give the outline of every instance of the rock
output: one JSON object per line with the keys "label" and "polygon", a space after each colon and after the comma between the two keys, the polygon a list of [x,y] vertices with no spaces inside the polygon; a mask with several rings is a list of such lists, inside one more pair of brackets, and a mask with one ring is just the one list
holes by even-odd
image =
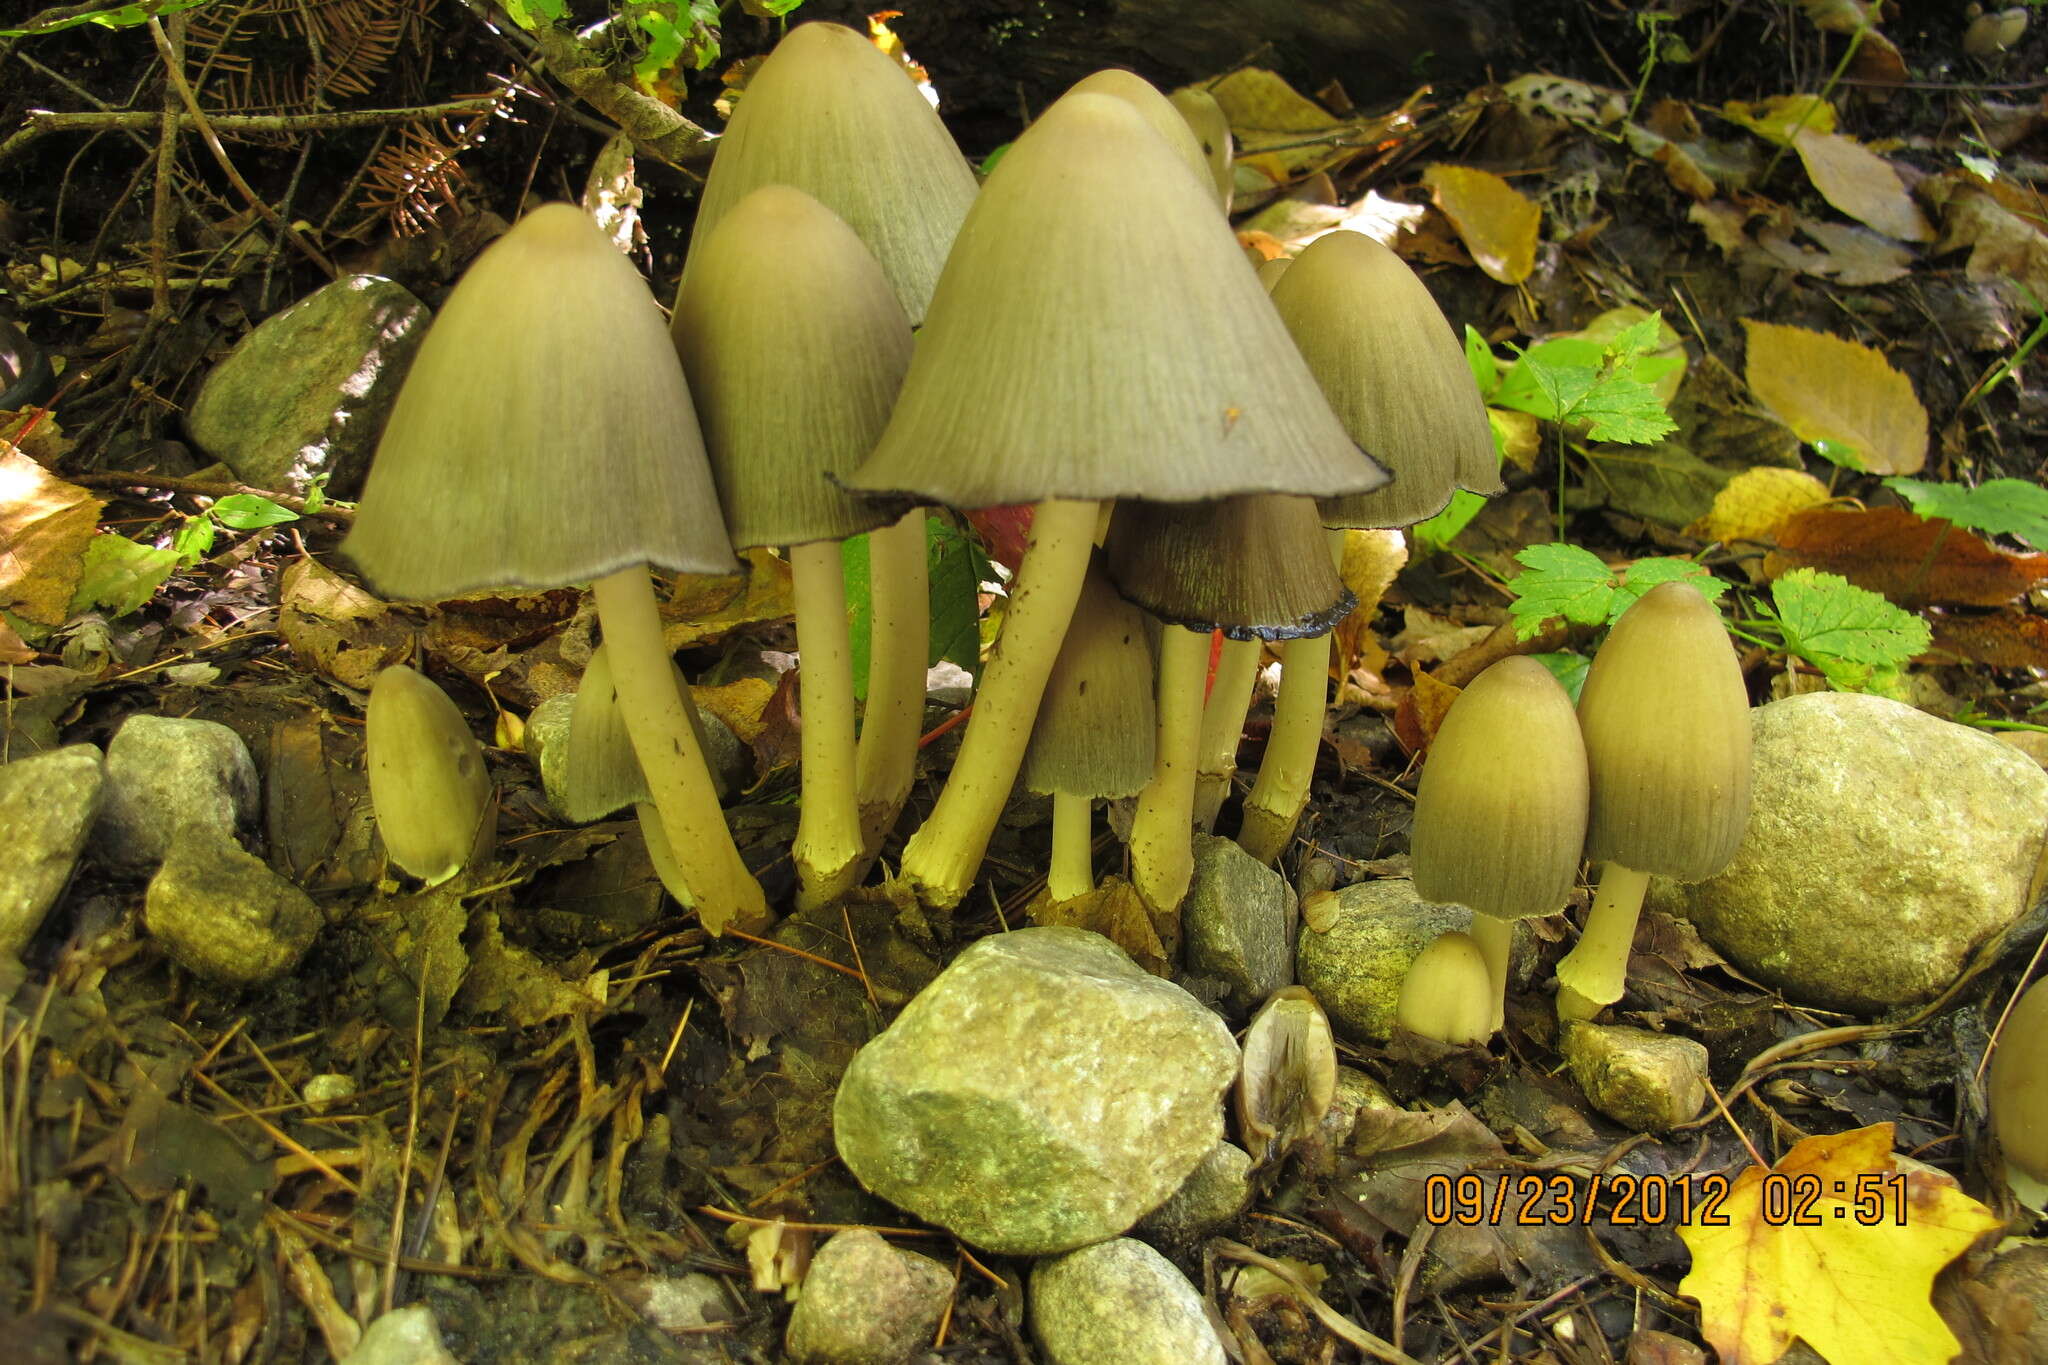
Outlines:
{"label": "rock", "polygon": [[259,324],[209,373],[186,417],[186,428],[195,445],[254,487],[303,494],[318,475],[329,475],[328,495],[349,498],[358,492],[388,415],[430,319],[427,307],[399,284],[376,276],[358,275],[337,280]]}
{"label": "rock", "polygon": [[1243,1149],[1229,1142],[1219,1142],[1167,1200],[1136,1223],[1136,1233],[1173,1248],[1191,1247],[1197,1239],[1238,1215],[1248,1204],[1252,1194],[1249,1178],[1252,1157]]}
{"label": "rock", "polygon": [[854,1229],[837,1232],[815,1253],[787,1328],[786,1351],[794,1365],[902,1365],[930,1342],[952,1290],[952,1276],[944,1267],[924,1256],[897,1250],[872,1230]]}
{"label": "rock", "polygon": [[1050,1255],[1118,1235],[1169,1196],[1222,1137],[1222,1096],[1237,1072],[1239,1053],[1224,1023],[1177,986],[1146,974],[1105,937],[1073,928],[1043,927],[992,935],[971,945],[909,1003],[890,1027],[859,1050],[842,1080],[833,1111],[837,1150],[853,1174],[875,1194],[984,1248],[1013,1255]]}
{"label": "rock", "polygon": [[1633,1027],[1567,1022],[1560,1047],[1574,1078],[1595,1108],[1624,1127],[1641,1132],[1661,1132],[1695,1118],[1705,1105],[1709,1057],[1706,1047],[1693,1040]]}
{"label": "rock", "polygon": [[1295,893],[1280,874],[1251,857],[1234,841],[1199,834],[1194,836],[1194,874],[1182,912],[1188,975],[1219,980],[1226,988],[1225,1000],[1232,1014],[1249,1014],[1271,994],[1294,982],[1293,928],[1297,919]]}
{"label": "rock", "polygon": [[730,1320],[736,1315],[718,1278],[702,1272],[695,1272],[677,1277],[651,1275],[615,1282],[612,1286],[618,1297],[636,1309],[654,1327],[673,1334],[691,1333],[712,1323]]}
{"label": "rock", "polygon": [[2022,753],[2044,768],[2048,768],[2048,733],[2037,731],[2000,731],[1993,735],[1998,741]]}
{"label": "rock", "polygon": [[104,787],[103,757],[94,745],[75,745],[0,765],[0,848],[7,852],[0,859],[0,956],[18,953],[29,942],[66,886],[100,811]]}
{"label": "rock", "polygon": [[1471,912],[1462,906],[1429,904],[1416,898],[1412,882],[1405,879],[1389,879],[1355,884],[1338,891],[1334,921],[1324,934],[1304,926],[1297,944],[1298,980],[1314,994],[1340,1035],[1354,1040],[1384,1043],[1393,1036],[1398,995],[1412,960],[1442,932],[1469,930]]}
{"label": "rock", "polygon": [[1340,1064],[1332,1104],[1314,1130],[1295,1147],[1293,1157],[1305,1172],[1312,1175],[1327,1176],[1336,1174],[1342,1166],[1359,1114],[1368,1109],[1401,1107],[1377,1080],[1354,1068]]}
{"label": "rock", "polygon": [[1194,1287],[1165,1257],[1140,1241],[1119,1238],[1038,1262],[1030,1280],[1030,1323],[1050,1365],[1225,1365],[1226,1355]]}
{"label": "rock", "polygon": [[182,967],[205,979],[236,985],[258,984],[291,970],[311,946],[323,919],[307,894],[225,837],[190,829],[171,846],[145,895],[144,924]]}
{"label": "rock", "polygon": [[215,722],[140,714],[128,717],[110,743],[105,760],[105,800],[97,827],[100,850],[108,863],[120,871],[145,872],[159,862],[188,826],[232,839],[238,826],[253,822],[260,810],[257,773],[246,745],[234,731]]}
{"label": "rock", "polygon": [[1652,881],[1651,905],[1690,919],[1708,941],[1737,967],[1801,1003],[1871,1014],[1927,1001],[1946,989],[1978,947],[2026,914],[2039,894],[2048,837],[2048,773],[2021,753],[1984,734],[1880,697],[1830,692],[1788,698],[1754,710],[1755,782],[1750,820],[1736,857],[1720,875],[1692,887]]}
{"label": "rock", "polygon": [[415,1305],[383,1313],[364,1330],[356,1347],[341,1359],[340,1365],[460,1365],[458,1359],[445,1347],[432,1311],[424,1305]]}

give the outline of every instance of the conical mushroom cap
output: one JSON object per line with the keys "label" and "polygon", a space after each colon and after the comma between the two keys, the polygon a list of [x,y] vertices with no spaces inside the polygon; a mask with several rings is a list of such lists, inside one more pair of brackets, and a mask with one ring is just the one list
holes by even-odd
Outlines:
{"label": "conical mushroom cap", "polygon": [[1456,486],[1489,496],[1501,490],[1497,461],[1484,405],[1457,337],[1421,280],[1389,249],[1363,234],[1339,229],[1316,239],[1271,286],[1273,300],[1325,395],[1353,438],[1393,471],[1394,483],[1375,492],[1323,501],[1325,525],[1351,527],[1407,526],[1442,511]]}
{"label": "conical mushroom cap", "polygon": [[1109,574],[1120,592],[1165,621],[1200,631],[1220,629],[1231,639],[1286,639],[1328,632],[1357,602],[1335,571],[1313,498],[1283,495],[1252,495],[1193,503],[1119,502],[1105,544]]}
{"label": "conical mushroom cap", "polygon": [[366,711],[366,748],[371,796],[380,835],[392,862],[432,887],[455,876],[484,843],[483,827],[490,811],[493,789],[480,746],[455,705],[437,685],[408,666],[390,665],[377,674]]}
{"label": "conical mushroom cap", "polygon": [[700,202],[685,271],[686,281],[697,272],[696,251],[739,200],[765,184],[792,185],[817,199],[847,223],[875,255],[912,324],[921,322],[956,232],[976,192],[975,176],[936,114],[901,67],[860,34],[839,25],[814,21],[791,28],[755,72],[718,146]]}
{"label": "conical mushroom cap", "polygon": [[1989,1071],[1988,1090],[1991,1124],[2007,1163],[2036,1182],[2048,1182],[2048,989],[2038,980],[2027,989],[2005,1020]]}
{"label": "conical mushroom cap", "polygon": [[[561,814],[574,823],[586,823],[604,818],[627,806],[647,802],[651,796],[618,705],[607,645],[600,644],[592,653],[578,687],[566,739],[567,753],[561,787]],[[700,715],[693,704],[686,708],[701,751],[706,747]],[[671,662],[672,677],[680,695],[689,698],[688,685],[680,669]],[[714,770],[714,786],[720,785]]]}
{"label": "conical mushroom cap", "polygon": [[1752,785],[1751,730],[1747,692],[1735,652],[1716,608],[1701,592],[1681,581],[1656,585],[1623,614],[1596,653],[1581,694],[1578,711],[1589,763],[1591,796],[1586,857],[1685,882],[1703,881],[1723,869],[1739,847],[1748,818]]}
{"label": "conical mushroom cap", "polygon": [[1207,89],[1191,86],[1176,91],[1167,98],[1195,135],[1202,151],[1225,213],[1229,213],[1234,195],[1234,148],[1229,120],[1221,106]]}
{"label": "conical mushroom cap", "polygon": [[693,251],[699,265],[679,291],[670,328],[697,406],[727,526],[737,548],[790,545],[857,535],[893,519],[879,503],[849,494],[837,480],[866,456],[886,424],[912,350],[911,328],[879,265],[854,232],[829,210],[799,189],[766,185],[743,198]]}
{"label": "conical mushroom cap", "polygon": [[965,508],[1060,498],[1138,497],[1185,502],[1261,490],[1326,495],[1376,488],[1385,476],[1346,436],[1240,254],[1233,234],[1206,190],[1126,101],[1084,92],[1062,97],[1007,151],[971,210],[946,265],[888,429],[874,453],[849,482],[860,489],[913,494]]}
{"label": "conical mushroom cap", "polygon": [[483,253],[453,290],[416,355],[382,436],[350,533],[340,547],[381,594],[401,599],[434,600],[492,586],[552,587],[582,582],[642,563],[681,572],[728,573],[738,568],[720,516],[689,393],[658,308],[638,273],[582,211],[564,203],[537,208]]}
{"label": "conical mushroom cap", "polygon": [[1096,798],[1116,798],[1135,794],[1152,779],[1156,739],[1153,660],[1141,611],[1118,596],[1103,572],[1099,554],[1085,576],[1074,616],[1047,683],[1022,771],[1024,785],[1033,792]]}
{"label": "conical mushroom cap", "polygon": [[1547,668],[1531,658],[1516,655],[1487,667],[1455,699],[1430,745],[1415,805],[1411,850],[1416,895],[1428,902],[1462,904],[1477,912],[1508,920],[1553,913],[1564,907],[1576,880],[1587,824],[1589,782],[1586,751],[1571,700]]}
{"label": "conical mushroom cap", "polygon": [[1485,956],[1475,940],[1463,932],[1447,932],[1432,940],[1411,963],[1397,1000],[1396,1020],[1402,1029],[1455,1046],[1483,1044],[1492,1033],[1491,1018],[1496,989],[1491,983]]}
{"label": "conical mushroom cap", "polygon": [[1136,73],[1122,68],[1108,68],[1093,73],[1070,87],[1069,92],[1107,94],[1124,100],[1131,105],[1174,151],[1193,173],[1206,182],[1210,177],[1210,164],[1207,152],[1188,122],[1162,92]]}

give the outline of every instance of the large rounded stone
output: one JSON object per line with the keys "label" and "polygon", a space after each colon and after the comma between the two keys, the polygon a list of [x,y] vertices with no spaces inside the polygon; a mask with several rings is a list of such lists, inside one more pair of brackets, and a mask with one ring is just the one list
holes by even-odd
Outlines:
{"label": "large rounded stone", "polygon": [[1431,904],[1417,898],[1411,880],[1388,879],[1355,884],[1339,891],[1334,919],[1323,933],[1304,923],[1297,944],[1296,960],[1300,983],[1312,992],[1339,1034],[1357,1041],[1386,1042],[1393,1034],[1399,993],[1413,959],[1441,933],[1469,930],[1472,913],[1463,906]]}
{"label": "large rounded stone", "polygon": [[311,946],[323,922],[319,910],[302,890],[224,836],[193,828],[175,842],[146,889],[143,923],[178,963],[201,978],[236,985],[256,985],[293,969]]}
{"label": "large rounded stone", "polygon": [[952,1276],[945,1267],[924,1256],[894,1248],[871,1229],[849,1229],[833,1234],[812,1259],[787,1329],[784,1348],[795,1365],[904,1365],[930,1342],[952,1291]]}
{"label": "large rounded stone", "polygon": [[1197,834],[1193,838],[1194,874],[1182,915],[1188,975],[1213,979],[1224,984],[1226,1002],[1235,1017],[1249,1014],[1275,991],[1294,983],[1293,927],[1297,917],[1295,892],[1278,873],[1251,857],[1235,841]]}
{"label": "large rounded stone", "polygon": [[207,720],[138,714],[128,717],[108,746],[105,763],[105,800],[97,826],[100,851],[110,865],[124,871],[143,871],[158,863],[189,828],[212,832],[231,840],[239,826],[254,822],[259,810],[259,784],[253,760],[239,734],[226,726]]}
{"label": "large rounded stone", "polygon": [[100,809],[103,790],[102,756],[96,747],[82,743],[0,765],[0,854],[0,956],[18,952],[28,943],[67,884]]}
{"label": "large rounded stone", "polygon": [[1194,1287],[1165,1257],[1142,1242],[1120,1238],[1039,1262],[1031,1276],[1029,1314],[1032,1328],[1051,1365],[1225,1365],[1226,1355]]}
{"label": "large rounded stone", "polygon": [[1045,927],[995,935],[973,944],[909,1003],[893,1024],[859,1051],[842,1080],[833,1111],[837,1148],[849,1169],[874,1193],[980,1247],[1006,1254],[1043,1256],[1116,1236],[1170,1195],[1222,1137],[1222,1097],[1238,1068],[1238,1050],[1224,1024],[1186,992],[1139,969],[1105,937],[1075,928]]}
{"label": "large rounded stone", "polygon": [[2021,917],[2038,897],[2048,843],[2048,774],[2022,754],[1984,734],[1880,697],[1818,692],[1774,702],[1754,711],[1755,786],[1745,838],[1729,867],[1713,879],[1688,887],[1653,881],[1651,903],[1690,919],[1715,947],[1745,972],[1812,1006],[1871,1013],[1922,1003],[1947,988],[1978,947]]}

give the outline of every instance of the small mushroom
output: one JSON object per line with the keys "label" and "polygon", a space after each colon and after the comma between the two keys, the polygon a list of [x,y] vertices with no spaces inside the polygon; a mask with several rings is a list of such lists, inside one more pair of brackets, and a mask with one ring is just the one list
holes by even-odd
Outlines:
{"label": "small mushroom", "polygon": [[1298,985],[1276,990],[1252,1020],[1245,1033],[1236,1099],[1240,1141],[1258,1167],[1283,1157],[1289,1147],[1312,1132],[1330,1108],[1336,1091],[1337,1065],[1334,1041],[1327,1017],[1311,992]]}
{"label": "small mushroom", "polygon": [[1396,1022],[1404,1030],[1454,1046],[1482,1046],[1498,1027],[1498,989],[1493,985],[1488,958],[1472,935],[1449,931],[1432,940],[1411,963],[1396,1005]]}
{"label": "small mushroom", "polygon": [[481,748],[456,706],[434,682],[405,665],[391,665],[382,670],[373,684],[366,714],[366,747],[371,797],[379,831],[392,862],[431,887],[446,882],[477,858],[487,855],[495,840],[494,791]]}
{"label": "small mushroom", "polygon": [[2023,1203],[2036,1210],[2048,1205],[2048,989],[2046,977],[2030,986],[2009,1013],[2000,1032],[1989,1071],[1988,1091],[1991,1125],[2001,1150],[2007,1182]]}

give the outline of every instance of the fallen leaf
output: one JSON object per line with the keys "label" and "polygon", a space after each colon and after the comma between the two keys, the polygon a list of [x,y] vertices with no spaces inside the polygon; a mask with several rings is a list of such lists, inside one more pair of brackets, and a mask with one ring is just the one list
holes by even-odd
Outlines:
{"label": "fallen leaf", "polygon": [[1932,647],[1968,661],[2004,669],[2048,669],[2048,619],[2013,608],[1986,615],[1939,615],[1932,620]]}
{"label": "fallen leaf", "polygon": [[1909,610],[1934,603],[1988,607],[2001,606],[2048,579],[2048,554],[2011,554],[1940,519],[1925,519],[1901,507],[1863,509],[1821,507],[1794,514],[1779,525],[1776,550],[1766,556],[1763,572],[1771,580],[1804,566],[1834,573]]}
{"label": "fallen leaf", "polygon": [[1702,1304],[1700,1335],[1716,1349],[1721,1365],[1769,1365],[1800,1339],[1830,1361],[1883,1361],[1890,1365],[1949,1365],[1960,1346],[1930,1302],[1935,1275],[1980,1236],[2003,1225],[1992,1211],[1963,1194],[1951,1177],[1918,1163],[1903,1165],[1892,1156],[1893,1124],[1883,1123],[1845,1133],[1804,1139],[1767,1172],[1753,1165],[1737,1176],[1721,1209],[1726,1225],[1707,1226],[1697,1219],[1679,1228],[1694,1263],[1679,1290]]}
{"label": "fallen leaf", "polygon": [[1861,36],[1847,72],[1860,82],[1880,84],[1900,84],[1908,75],[1902,56],[1896,46],[1875,27],[1878,17],[1875,5],[1859,0],[1800,0],[1800,5],[1809,21],[1820,30],[1851,37],[1861,32]]}
{"label": "fallen leaf", "polygon": [[1733,255],[1748,248],[1749,242],[1744,230],[1751,214],[1750,210],[1727,200],[1714,200],[1691,205],[1687,212],[1688,219],[1703,230],[1709,241],[1726,255]]}
{"label": "fallen leaf", "polygon": [[1783,521],[1796,513],[1829,501],[1828,489],[1821,482],[1804,471],[1766,466],[1753,468],[1735,476],[1716,495],[1709,513],[1687,531],[1709,541],[1771,540]]}
{"label": "fallen leaf", "polygon": [[1962,171],[1931,177],[1921,185],[1929,203],[1940,211],[1943,231],[1935,250],[1941,254],[1969,247],[1971,253],[1964,270],[1972,280],[2011,279],[2039,295],[2048,294],[2048,239],[2040,230],[2040,219],[2018,211],[2001,200],[1990,187],[1969,172]]}
{"label": "fallen leaf", "polygon": [[1744,319],[1748,340],[1745,377],[1756,398],[1807,443],[1829,441],[1853,449],[1866,472],[1885,474],[1913,473],[1924,465],[1927,446],[1927,417],[1908,379],[1871,348],[1823,332]]}
{"label": "fallen leaf", "polygon": [[1797,131],[1792,141],[1815,187],[1832,207],[1891,237],[1916,242],[1932,240],[1935,232],[1891,165],[1852,138],[1807,127]]}
{"label": "fallen leaf", "polygon": [[1704,517],[1730,476],[1727,471],[1706,463],[1685,446],[1671,440],[1647,446],[1604,445],[1588,448],[1587,489],[1607,506],[1628,515],[1673,528],[1686,526]]}
{"label": "fallen leaf", "polygon": [[1818,95],[1774,96],[1756,103],[1731,100],[1724,104],[1721,111],[1724,116],[1775,143],[1786,146],[1796,130],[1809,129],[1831,133],[1836,126],[1836,116],[1834,108]]}
{"label": "fallen leaf", "polygon": [[28,646],[14,628],[5,619],[0,619],[0,664],[23,665],[32,663],[37,656],[36,651]]}
{"label": "fallen leaf", "polygon": [[734,575],[679,575],[674,578],[669,600],[663,605],[664,639],[672,652],[716,638],[745,625],[790,619],[794,613],[792,580],[789,565],[766,549],[747,549],[740,554],[746,570]]}
{"label": "fallen leaf", "polygon": [[1890,282],[1909,274],[1915,257],[1909,249],[1881,234],[1846,224],[1801,218],[1797,222],[1799,230],[1820,244],[1824,251],[1829,275],[1842,285],[1865,286]]}
{"label": "fallen leaf", "polygon": [[1426,751],[1452,704],[1463,690],[1441,682],[1428,673],[1419,671],[1414,674],[1414,685],[1402,694],[1392,724],[1393,732],[1405,751],[1412,755]]}
{"label": "fallen leaf", "polygon": [[1156,975],[1165,976],[1172,974],[1167,952],[1135,888],[1121,878],[1111,877],[1098,887],[1079,896],[1062,901],[1054,901],[1043,891],[1026,907],[1026,915],[1033,925],[1074,927],[1101,934],[1125,950],[1139,966]]}
{"label": "fallen leaf", "polygon": [[691,686],[691,695],[700,710],[717,718],[743,742],[752,745],[765,728],[764,713],[775,691],[775,685],[762,678],[742,678],[730,683],[713,686]]}
{"label": "fallen leaf", "polygon": [[317,671],[351,688],[367,692],[381,668],[409,658],[414,650],[414,623],[365,591],[308,557],[288,565],[279,577],[279,631],[287,646]]}
{"label": "fallen leaf", "polygon": [[1482,170],[1439,163],[1426,168],[1423,178],[1440,210],[1448,217],[1481,270],[1503,284],[1519,284],[1532,272],[1541,216],[1540,207],[1498,176]]}
{"label": "fallen leaf", "polygon": [[84,489],[61,480],[11,445],[0,444],[0,606],[41,625],[62,625],[83,574],[86,552],[93,541],[103,501]]}

